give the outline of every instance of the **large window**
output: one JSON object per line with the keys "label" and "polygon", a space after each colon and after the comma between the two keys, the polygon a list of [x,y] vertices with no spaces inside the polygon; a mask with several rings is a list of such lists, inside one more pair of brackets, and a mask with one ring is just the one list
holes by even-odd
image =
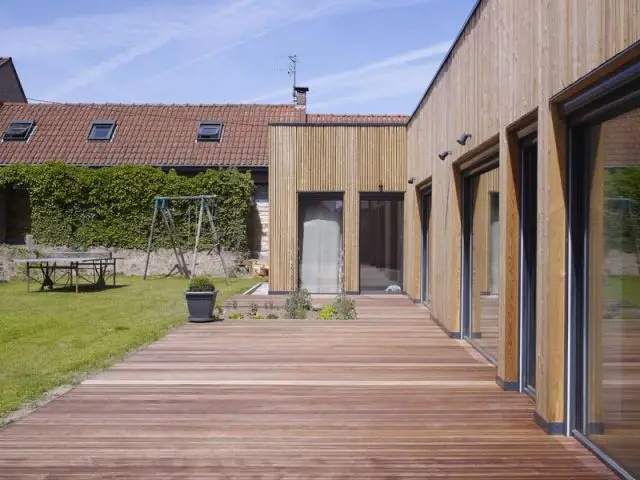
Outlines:
{"label": "large window", "polygon": [[300,238],[299,269],[300,287],[306,289],[311,293],[339,293],[343,283],[342,279],[343,265],[343,205],[342,194],[301,194],[299,198],[299,226]]}
{"label": "large window", "polygon": [[464,242],[465,248],[464,259],[465,265],[465,295],[466,303],[464,324],[464,336],[483,352],[487,357],[494,361],[498,358],[498,319],[499,297],[500,222],[499,207],[500,202],[499,185],[499,171],[497,167],[466,177],[464,181],[465,217]]}
{"label": "large window", "polygon": [[[614,111],[573,121],[570,161],[571,242],[570,271],[574,274],[571,279],[570,324],[575,344],[571,354],[576,366],[573,376],[574,408],[573,426],[575,434],[613,465],[625,469],[633,475],[640,474],[640,107],[630,111]],[[626,101],[622,104],[628,109],[634,102]]]}
{"label": "large window", "polygon": [[360,265],[360,292],[378,292],[397,293],[402,292],[403,236],[403,196],[396,194],[361,194],[360,205],[360,231],[359,235]]}

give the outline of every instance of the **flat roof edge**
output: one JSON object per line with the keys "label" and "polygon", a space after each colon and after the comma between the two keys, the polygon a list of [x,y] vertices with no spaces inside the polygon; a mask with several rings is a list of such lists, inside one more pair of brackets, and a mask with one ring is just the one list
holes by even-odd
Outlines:
{"label": "flat roof edge", "polygon": [[450,60],[464,33],[469,24],[477,12],[480,6],[485,0],[477,0],[471,12],[467,18],[453,43],[432,79],[413,112],[410,116],[407,125],[411,124],[417,114],[430,93],[448,61]]}
{"label": "flat roof edge", "polygon": [[332,126],[345,127],[392,127],[407,126],[408,122],[372,122],[370,123],[360,122],[307,122],[309,123],[300,122],[276,122],[267,124],[271,127],[272,126],[307,127],[328,127]]}

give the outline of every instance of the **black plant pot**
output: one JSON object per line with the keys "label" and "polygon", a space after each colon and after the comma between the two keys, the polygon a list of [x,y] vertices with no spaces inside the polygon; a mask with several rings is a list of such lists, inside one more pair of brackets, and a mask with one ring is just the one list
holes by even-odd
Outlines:
{"label": "black plant pot", "polygon": [[189,321],[191,322],[200,323],[213,321],[213,311],[215,304],[218,291],[214,291],[212,292],[186,292],[186,298],[189,314]]}

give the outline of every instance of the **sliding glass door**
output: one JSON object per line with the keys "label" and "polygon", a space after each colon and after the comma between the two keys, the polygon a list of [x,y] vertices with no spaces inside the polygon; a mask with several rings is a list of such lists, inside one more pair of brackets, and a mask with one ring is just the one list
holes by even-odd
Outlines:
{"label": "sliding glass door", "polygon": [[463,266],[464,270],[463,311],[463,335],[489,359],[494,362],[498,357],[498,319],[499,297],[499,261],[500,255],[499,240],[500,224],[499,205],[500,201],[498,164],[496,158],[482,170],[466,175],[463,181],[464,222],[463,229]]}
{"label": "sliding glass door", "polygon": [[568,270],[570,274],[569,325],[571,337],[569,364],[574,366],[570,386],[573,395],[571,424],[574,434],[617,470],[640,477],[640,63],[635,67],[636,83],[625,84],[619,97],[607,98],[605,92],[599,90],[593,101],[597,108],[580,108],[569,116],[572,125],[569,160],[570,241]]}
{"label": "sliding glass door", "polygon": [[311,293],[340,293],[342,284],[343,260],[343,205],[342,194],[322,193],[300,194],[299,201],[299,271],[300,287],[306,289]]}
{"label": "sliding glass door", "polygon": [[376,292],[397,293],[402,292],[403,268],[403,194],[374,193],[360,195],[360,221],[359,244],[360,276],[360,292]]}

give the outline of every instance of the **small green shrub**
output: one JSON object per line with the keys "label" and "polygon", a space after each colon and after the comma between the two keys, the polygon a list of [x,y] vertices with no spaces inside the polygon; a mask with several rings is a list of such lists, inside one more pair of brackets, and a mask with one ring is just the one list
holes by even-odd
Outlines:
{"label": "small green shrub", "polygon": [[203,276],[196,276],[189,281],[188,291],[193,292],[211,292],[215,291],[215,285],[211,279],[207,277]]}
{"label": "small green shrub", "polygon": [[323,307],[322,307],[319,312],[319,319],[324,320],[329,320],[333,319],[336,314],[337,311],[335,306],[331,305],[327,305]]}
{"label": "small green shrub", "polygon": [[236,312],[238,311],[234,312],[229,315],[229,319],[235,320],[242,319],[244,316],[242,312]]}
{"label": "small green shrub", "polygon": [[277,314],[273,313],[269,313],[266,317],[268,319],[277,319],[279,318]]}
{"label": "small green shrub", "polygon": [[262,315],[257,313],[253,315],[252,314],[252,318],[256,320],[262,319],[266,318]]}
{"label": "small green shrub", "polygon": [[287,318],[294,319],[307,319],[307,312],[312,308],[310,293],[305,289],[292,291],[287,297],[285,304],[285,311]]}
{"label": "small green shrub", "polygon": [[336,310],[336,318],[342,320],[350,319],[354,319],[356,315],[355,301],[344,294],[340,294],[337,298],[333,305]]}

